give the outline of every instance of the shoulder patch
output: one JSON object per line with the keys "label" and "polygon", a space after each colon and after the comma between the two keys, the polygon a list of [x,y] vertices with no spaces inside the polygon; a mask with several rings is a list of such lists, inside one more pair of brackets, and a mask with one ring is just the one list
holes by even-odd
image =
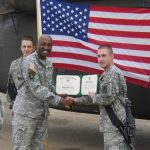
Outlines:
{"label": "shoulder patch", "polygon": [[102,97],[108,97],[112,95],[112,82],[106,82],[102,84],[100,90]]}

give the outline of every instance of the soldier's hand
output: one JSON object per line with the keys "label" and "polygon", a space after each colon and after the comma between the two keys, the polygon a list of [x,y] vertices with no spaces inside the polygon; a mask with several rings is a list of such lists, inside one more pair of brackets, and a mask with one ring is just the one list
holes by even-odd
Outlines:
{"label": "soldier's hand", "polygon": [[68,101],[67,106],[69,106],[69,108],[74,106],[72,105],[75,105],[75,99],[71,97],[67,97],[67,103]]}
{"label": "soldier's hand", "polygon": [[64,107],[69,109],[71,107],[75,104],[74,98],[70,97],[65,97],[67,98],[61,98],[61,103],[62,103]]}
{"label": "soldier's hand", "polygon": [[92,99],[94,97],[95,93],[93,92],[89,92],[88,94]]}

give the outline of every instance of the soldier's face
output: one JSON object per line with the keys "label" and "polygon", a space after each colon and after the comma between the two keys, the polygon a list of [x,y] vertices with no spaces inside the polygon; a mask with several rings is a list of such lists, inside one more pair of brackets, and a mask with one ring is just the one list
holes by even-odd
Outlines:
{"label": "soldier's face", "polygon": [[113,62],[114,55],[110,53],[110,51],[104,48],[105,49],[102,49],[98,50],[97,54],[98,58],[98,62],[103,69],[106,70],[108,67],[109,69],[109,67]]}
{"label": "soldier's face", "polygon": [[29,55],[34,52],[35,48],[32,41],[26,40],[22,40],[21,45],[21,49],[23,57],[25,57]]}
{"label": "soldier's face", "polygon": [[39,41],[37,49],[38,49],[38,54],[41,59],[46,59],[46,58],[51,51],[52,49],[52,39],[48,37],[42,37]]}

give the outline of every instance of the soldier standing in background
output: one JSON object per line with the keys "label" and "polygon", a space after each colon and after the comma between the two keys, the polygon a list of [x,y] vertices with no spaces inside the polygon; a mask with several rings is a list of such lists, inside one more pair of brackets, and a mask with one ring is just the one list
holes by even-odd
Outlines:
{"label": "soldier standing in background", "polygon": [[21,50],[22,56],[12,62],[9,69],[8,79],[7,88],[6,96],[9,103],[10,103],[9,108],[12,109],[13,105],[14,102],[17,94],[17,90],[19,87],[20,81],[19,81],[17,76],[18,70],[18,69],[20,66],[24,58],[35,51],[34,41],[32,37],[30,36],[23,36],[21,40]]}
{"label": "soldier standing in background", "polygon": [[47,57],[50,52],[51,52],[52,48],[52,38],[47,35],[43,35],[38,39],[37,49],[34,53],[26,57],[22,63],[20,73],[18,76],[23,82],[19,87],[17,96],[14,105],[13,109],[14,113],[14,119],[13,142],[14,145],[13,150],[44,150],[45,148],[44,142],[48,135],[48,122],[49,108],[49,104],[57,105],[61,103],[67,105],[68,101],[61,97],[54,94],[56,90],[52,84],[53,66],[51,62]]}
{"label": "soldier standing in background", "polygon": [[72,100],[77,104],[89,104],[91,103],[98,104],[100,109],[100,131],[103,132],[104,138],[104,150],[127,150],[128,146],[125,142],[123,137],[119,131],[112,123],[105,109],[105,106],[110,105],[112,108],[117,117],[123,122],[125,121],[126,117],[126,115],[124,103],[125,103],[124,99],[126,98],[127,94],[127,86],[124,77],[121,72],[120,69],[115,66],[113,62],[114,55],[111,46],[107,45],[103,45],[99,47],[97,55],[98,57],[98,62],[100,65],[104,70],[104,72],[99,79],[99,92],[98,94],[94,94],[90,93],[89,96],[83,96],[79,98],[75,98],[75,99],[70,97],[70,100]]}

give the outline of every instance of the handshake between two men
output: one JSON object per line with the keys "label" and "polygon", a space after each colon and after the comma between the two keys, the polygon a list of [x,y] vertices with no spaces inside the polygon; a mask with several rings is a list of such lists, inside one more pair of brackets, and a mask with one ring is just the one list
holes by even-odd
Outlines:
{"label": "handshake between two men", "polygon": [[61,97],[60,102],[64,107],[69,109],[71,107],[74,105],[75,105],[75,98],[65,95],[67,94],[62,94],[60,95]]}

